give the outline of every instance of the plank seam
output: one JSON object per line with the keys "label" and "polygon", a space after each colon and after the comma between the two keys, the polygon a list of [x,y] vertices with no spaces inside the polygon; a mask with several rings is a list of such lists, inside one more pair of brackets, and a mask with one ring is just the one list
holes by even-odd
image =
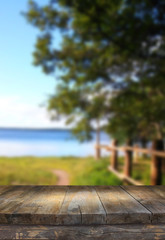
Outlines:
{"label": "plank seam", "polygon": [[64,203],[64,201],[69,190],[69,187],[67,185],[67,191],[66,189],[65,194],[63,200],[59,209],[59,213],[58,211],[59,214]]}
{"label": "plank seam", "polygon": [[153,213],[145,206],[131,194],[122,186],[120,185],[121,188],[126,192],[133,198],[141,205],[150,212],[151,215],[149,221],[150,219],[151,224],[152,223]]}
{"label": "plank seam", "polygon": [[[155,192],[153,188],[149,188],[151,187],[149,186],[146,187],[151,190],[154,194],[157,194],[161,199],[165,199],[156,191]],[[153,223],[153,216],[151,219],[151,223]],[[162,205],[165,206],[165,204],[161,202]],[[152,216],[154,215],[153,213]]]}
{"label": "plank seam", "polygon": [[98,193],[96,188],[94,186],[94,189],[99,199],[104,210],[106,215],[106,225],[107,223],[107,213],[104,205],[101,199],[99,194]]}
{"label": "plank seam", "polygon": [[81,225],[83,220],[82,219],[82,214],[81,209],[79,204],[78,207],[80,212],[81,220]]}

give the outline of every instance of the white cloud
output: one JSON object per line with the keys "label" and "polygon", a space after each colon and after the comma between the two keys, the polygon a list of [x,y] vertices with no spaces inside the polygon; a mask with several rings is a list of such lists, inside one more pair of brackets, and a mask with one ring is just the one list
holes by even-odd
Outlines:
{"label": "white cloud", "polygon": [[37,104],[31,104],[24,101],[24,100],[17,96],[0,96],[0,127],[21,127],[42,128],[61,127],[65,127],[65,122],[64,120],[56,121],[51,121],[45,108],[43,107],[37,106]]}

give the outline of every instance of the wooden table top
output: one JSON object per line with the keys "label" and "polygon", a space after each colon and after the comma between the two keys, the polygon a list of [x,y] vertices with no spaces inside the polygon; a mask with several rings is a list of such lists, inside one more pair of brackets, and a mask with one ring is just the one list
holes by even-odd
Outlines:
{"label": "wooden table top", "polygon": [[0,186],[0,224],[31,224],[58,225],[88,225],[97,224],[101,225],[108,224],[128,224],[135,223],[133,224],[154,223],[165,223],[165,186]]}

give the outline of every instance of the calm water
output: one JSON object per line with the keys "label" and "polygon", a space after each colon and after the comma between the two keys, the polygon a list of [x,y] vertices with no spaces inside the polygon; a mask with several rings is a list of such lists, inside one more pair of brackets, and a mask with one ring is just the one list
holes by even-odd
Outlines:
{"label": "calm water", "polygon": [[[69,130],[38,130],[4,129],[0,129],[0,156],[58,156],[85,156],[94,155],[95,133],[93,133],[93,137],[92,141],[87,142],[83,143],[79,143],[71,134]],[[101,144],[110,144],[110,139],[106,134],[102,132],[101,135]],[[106,151],[102,153],[106,156]]]}

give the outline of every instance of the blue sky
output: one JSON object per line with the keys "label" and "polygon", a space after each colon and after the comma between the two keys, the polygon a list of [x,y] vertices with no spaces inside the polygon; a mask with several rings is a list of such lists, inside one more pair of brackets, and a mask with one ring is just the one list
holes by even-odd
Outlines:
{"label": "blue sky", "polygon": [[[1,2],[0,15],[0,126],[7,127],[64,127],[64,121],[58,122],[51,122],[45,109],[40,107],[39,105],[46,102],[47,96],[53,92],[55,87],[56,82],[55,78],[44,75],[39,67],[34,67],[32,64],[33,59],[32,54],[34,47],[35,41],[38,31],[28,23],[21,14],[22,11],[26,11],[28,0],[22,0],[14,1],[6,0]],[[42,4],[47,3],[47,0],[38,0],[38,3]],[[61,39],[59,35],[57,37],[57,41]]]}

